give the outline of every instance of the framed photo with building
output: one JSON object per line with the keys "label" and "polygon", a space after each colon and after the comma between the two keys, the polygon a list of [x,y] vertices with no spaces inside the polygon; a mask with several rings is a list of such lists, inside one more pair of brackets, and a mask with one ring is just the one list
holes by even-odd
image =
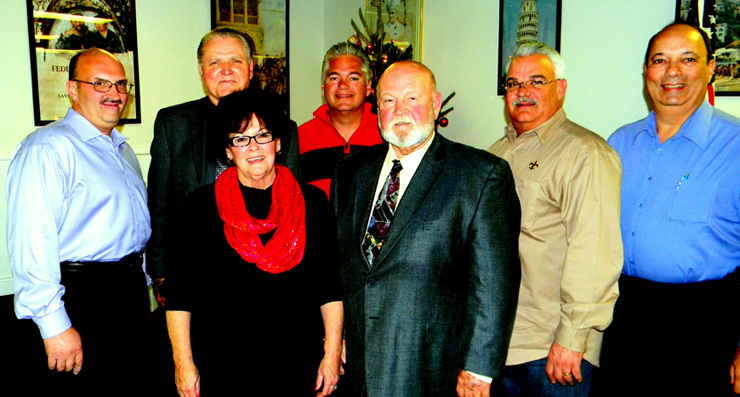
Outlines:
{"label": "framed photo with building", "polygon": [[511,55],[519,44],[533,42],[541,42],[560,52],[561,12],[561,0],[500,0],[499,31],[499,57],[497,95],[505,95],[506,69]]}
{"label": "framed photo with building", "polygon": [[137,42],[135,14],[135,0],[69,0],[65,1],[49,0],[26,0],[27,6],[35,125],[42,126],[64,117],[71,104],[66,88],[70,59],[80,51],[91,48],[102,48],[108,50],[121,61],[128,79],[134,86],[129,96],[128,104],[119,122],[123,124],[141,122]]}
{"label": "framed photo with building", "polygon": [[740,1],[736,0],[677,0],[676,7],[676,20],[682,20],[694,26],[699,26],[708,33],[714,50],[715,66],[714,92],[716,96],[740,96]]}
{"label": "framed photo with building", "polygon": [[366,0],[365,17],[368,26],[374,29],[377,25],[379,17],[383,26],[385,37],[384,43],[391,42],[402,51],[409,46],[412,46],[412,59],[416,61],[421,61],[423,0]]}
{"label": "framed photo with building", "polygon": [[265,90],[278,95],[283,103],[285,111],[289,116],[289,105],[288,18],[288,0],[211,0],[212,14],[212,28],[227,26],[244,32],[253,40],[255,51],[252,55],[254,63],[254,73],[250,86],[256,85]]}

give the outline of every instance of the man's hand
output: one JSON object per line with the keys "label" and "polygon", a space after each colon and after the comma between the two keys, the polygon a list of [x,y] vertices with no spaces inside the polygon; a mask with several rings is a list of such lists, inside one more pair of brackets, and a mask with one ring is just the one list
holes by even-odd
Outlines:
{"label": "man's hand", "polygon": [[735,394],[740,394],[740,347],[737,348],[733,361],[730,368],[730,374],[731,384],[733,384],[733,390]]}
{"label": "man's hand", "polygon": [[548,360],[546,366],[546,374],[551,383],[558,383],[562,385],[570,384],[574,385],[574,379],[580,383],[583,379],[581,373],[580,367],[583,356],[583,353],[573,351],[565,348],[554,342],[552,345],[548,355]]}
{"label": "man's hand", "polygon": [[469,373],[467,371],[461,370],[458,377],[456,390],[459,397],[490,397],[490,390],[491,384],[483,381],[473,376]]}
{"label": "man's hand", "polygon": [[64,371],[68,372],[73,370],[75,375],[79,373],[81,369],[83,361],[83,355],[81,341],[79,334],[72,326],[69,329],[62,333],[51,338],[44,339],[44,343],[48,360],[48,367],[51,371],[55,369],[60,372]]}

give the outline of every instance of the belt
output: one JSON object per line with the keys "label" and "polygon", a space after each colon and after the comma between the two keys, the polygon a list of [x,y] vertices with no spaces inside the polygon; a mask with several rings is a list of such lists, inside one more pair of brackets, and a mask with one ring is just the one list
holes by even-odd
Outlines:
{"label": "belt", "polygon": [[117,271],[136,268],[141,268],[143,261],[143,253],[133,253],[124,257],[118,261],[105,262],[99,261],[82,261],[78,262],[66,261],[61,263],[61,270],[67,272],[108,271],[106,272]]}

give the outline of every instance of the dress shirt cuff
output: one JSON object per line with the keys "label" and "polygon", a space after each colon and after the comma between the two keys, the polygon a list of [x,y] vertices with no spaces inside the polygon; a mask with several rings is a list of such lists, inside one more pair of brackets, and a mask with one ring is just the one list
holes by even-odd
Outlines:
{"label": "dress shirt cuff", "polygon": [[467,372],[474,377],[480,380],[489,384],[493,383],[492,382],[492,378],[482,375],[477,374],[469,371],[465,371]]}
{"label": "dress shirt cuff", "polygon": [[569,350],[582,353],[585,352],[588,337],[591,330],[590,328],[572,328],[560,322],[556,330],[554,336],[554,342]]}
{"label": "dress shirt cuff", "polygon": [[42,317],[33,318],[33,320],[40,330],[43,339],[47,339],[58,335],[69,329],[72,325],[65,309],[62,307],[57,311]]}

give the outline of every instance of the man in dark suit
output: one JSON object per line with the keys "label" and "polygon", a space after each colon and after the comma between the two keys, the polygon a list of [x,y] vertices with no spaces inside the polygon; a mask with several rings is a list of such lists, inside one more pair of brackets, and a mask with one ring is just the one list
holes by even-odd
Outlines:
{"label": "man in dark suit", "polygon": [[[200,186],[212,183],[226,167],[225,146],[221,134],[208,134],[215,108],[221,97],[247,88],[253,75],[254,63],[252,57],[254,46],[252,39],[245,33],[229,28],[217,28],[203,36],[197,51],[200,75],[207,95],[203,98],[160,110],[155,121],[154,136],[151,147],[151,162],[148,175],[149,207],[152,219],[152,236],[147,247],[147,271],[152,279],[156,297],[160,304],[165,304],[159,288],[167,273],[166,259],[165,230],[169,220],[181,209],[188,194]],[[288,138],[282,140],[282,154],[277,160],[290,168],[296,177],[301,178],[297,168],[298,160],[297,125],[291,121],[290,131],[284,134]]]}
{"label": "man in dark suit", "polygon": [[378,145],[338,161],[332,193],[338,226],[346,321],[347,377],[344,383],[352,396],[455,396],[489,396],[490,380],[499,378],[504,365],[515,314],[520,276],[518,249],[520,209],[510,168],[505,161],[488,153],[449,141],[433,131],[442,101],[430,69],[419,63],[407,61],[394,64],[382,75],[377,88],[381,133],[390,145]]}

